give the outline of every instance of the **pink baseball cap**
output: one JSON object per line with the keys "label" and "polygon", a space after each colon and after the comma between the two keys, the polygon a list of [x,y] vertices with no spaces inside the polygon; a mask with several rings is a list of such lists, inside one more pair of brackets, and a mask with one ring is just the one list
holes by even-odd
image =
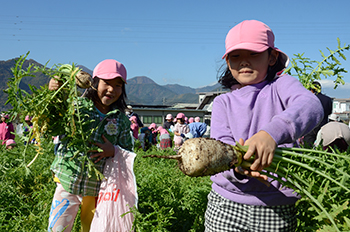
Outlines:
{"label": "pink baseball cap", "polygon": [[12,145],[16,145],[16,142],[12,139],[8,139],[6,142],[6,146]]}
{"label": "pink baseball cap", "polygon": [[192,117],[190,117],[188,121],[189,123],[193,123],[194,122],[194,118]]}
{"label": "pink baseball cap", "polygon": [[178,113],[176,117],[176,119],[185,119],[185,114],[183,113]]}
{"label": "pink baseball cap", "polygon": [[136,116],[132,116],[128,119],[131,121],[134,120],[132,121],[137,122],[137,117]]}
{"label": "pink baseball cap", "polygon": [[172,114],[167,114],[166,117],[166,119],[170,119],[169,120],[173,119],[173,118]]}
{"label": "pink baseball cap", "polygon": [[113,79],[117,77],[121,77],[124,82],[127,83],[126,81],[127,77],[127,73],[126,69],[123,64],[115,60],[111,59],[107,59],[102,61],[97,65],[93,71],[93,78],[98,77],[102,79],[107,80]]}
{"label": "pink baseball cap", "polygon": [[28,115],[26,115],[25,120],[26,121],[31,121],[31,117]]}
{"label": "pink baseball cap", "polygon": [[157,129],[157,125],[155,123],[151,123],[149,127],[149,129],[152,129],[152,127],[155,131]]}
{"label": "pink baseball cap", "polygon": [[195,122],[200,122],[200,117],[195,117],[194,121],[195,119]]}
{"label": "pink baseball cap", "polygon": [[232,28],[228,33],[225,41],[226,51],[222,58],[223,60],[226,56],[226,55],[235,50],[243,49],[258,52],[262,52],[270,48],[276,50],[280,53],[279,57],[280,57],[282,63],[287,67],[289,63],[289,57],[279,49],[275,47],[274,42],[275,39],[274,34],[270,28],[265,24],[259,21],[255,20],[245,20]]}

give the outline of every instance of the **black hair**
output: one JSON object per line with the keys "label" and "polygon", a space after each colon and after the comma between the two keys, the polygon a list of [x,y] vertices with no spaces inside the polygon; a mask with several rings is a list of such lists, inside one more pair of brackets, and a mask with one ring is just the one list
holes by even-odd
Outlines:
{"label": "black hair", "polygon": [[[94,102],[100,102],[101,104],[101,101],[98,96],[97,91],[98,86],[100,81],[100,77],[99,79],[97,76],[93,78],[92,87],[89,87],[83,95],[83,97],[85,97],[93,101]],[[125,86],[125,82],[123,82],[122,89],[122,93],[118,100],[110,105],[111,109],[115,109],[116,108],[123,112],[124,114],[124,112],[127,107],[126,100],[127,98]]]}
{"label": "black hair", "polygon": [[[226,63],[221,66],[221,67],[219,71],[220,73],[220,70],[224,70],[219,74],[218,79],[218,83],[220,83],[224,88],[228,88],[229,89],[234,85],[239,83],[232,75],[229,69],[229,68]],[[285,68],[285,64],[282,61],[281,55],[280,53],[276,62],[273,66],[269,66],[267,72],[267,76],[265,80],[269,82],[271,82],[275,77],[277,73],[281,71]],[[268,48],[267,50],[269,55],[271,54],[272,48]]]}

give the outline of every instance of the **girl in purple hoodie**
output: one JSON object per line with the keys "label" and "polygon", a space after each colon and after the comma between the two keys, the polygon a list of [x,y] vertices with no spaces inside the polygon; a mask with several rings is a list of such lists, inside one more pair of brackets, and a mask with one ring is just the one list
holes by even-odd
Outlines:
{"label": "girl in purple hoodie", "polygon": [[274,46],[274,34],[268,26],[261,22],[253,20],[241,22],[230,30],[226,38],[226,51],[223,57],[227,63],[227,67],[220,78],[219,83],[232,90],[215,98],[212,109],[211,128],[211,137],[226,143],[234,145],[238,142],[244,145],[249,145],[249,149],[243,157],[248,160],[254,153],[255,160],[250,169],[235,168],[212,176],[212,190],[208,196],[208,203],[205,215],[205,231],[249,231],[253,232],[282,231],[295,231],[297,223],[295,203],[300,197],[291,189],[283,187],[278,181],[274,181],[259,173],[271,164],[276,146],[292,147],[297,145],[295,141],[315,127],[323,117],[323,111],[322,106],[318,99],[295,78],[288,75],[281,75],[282,71],[288,66],[289,60],[288,56]]}

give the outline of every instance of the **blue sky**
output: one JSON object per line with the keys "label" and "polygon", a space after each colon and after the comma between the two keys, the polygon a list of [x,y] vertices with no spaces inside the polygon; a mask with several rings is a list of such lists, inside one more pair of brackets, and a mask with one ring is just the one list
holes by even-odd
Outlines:
{"label": "blue sky", "polygon": [[[256,19],[264,22],[274,31],[276,39],[275,45],[291,57],[298,53],[304,53],[304,56],[318,61],[322,59],[319,49],[328,54],[326,46],[335,51],[338,37],[343,44],[350,44],[350,0],[321,1],[317,0],[299,1],[252,0],[248,1],[221,0],[213,1],[168,0],[158,1],[141,1],[137,0],[119,1],[64,0],[58,1],[2,1],[0,16],[0,60],[8,60],[30,52],[29,58],[43,64],[49,61],[49,67],[55,64],[70,63],[81,64],[92,70],[103,59],[112,58],[121,62],[126,66],[129,78],[136,76],[146,76],[152,79],[159,85],[178,84],[195,88],[213,84],[217,79],[218,70],[223,63],[221,59],[225,49],[224,43],[227,32],[236,24],[247,19]],[[347,84],[333,91],[332,79],[322,81],[323,91],[332,97],[350,98],[350,77],[347,73],[344,79]],[[346,69],[350,71],[349,60],[341,62]],[[350,60],[350,50],[344,54]]]}

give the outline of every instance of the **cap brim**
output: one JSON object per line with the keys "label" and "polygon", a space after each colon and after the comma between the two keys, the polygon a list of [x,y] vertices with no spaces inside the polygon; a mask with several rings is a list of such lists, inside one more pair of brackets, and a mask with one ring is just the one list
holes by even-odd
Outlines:
{"label": "cap brim", "polygon": [[[127,83],[124,77],[122,77],[122,75],[118,73],[105,73],[107,74],[102,74],[98,75],[98,78],[105,80],[109,80],[119,77],[126,83]],[[96,77],[95,75],[94,77]]]}
{"label": "cap brim", "polygon": [[256,52],[262,52],[268,49],[270,47],[264,44],[248,43],[241,43],[226,49],[226,51],[222,58],[223,59],[231,52],[235,50],[248,50]]}

